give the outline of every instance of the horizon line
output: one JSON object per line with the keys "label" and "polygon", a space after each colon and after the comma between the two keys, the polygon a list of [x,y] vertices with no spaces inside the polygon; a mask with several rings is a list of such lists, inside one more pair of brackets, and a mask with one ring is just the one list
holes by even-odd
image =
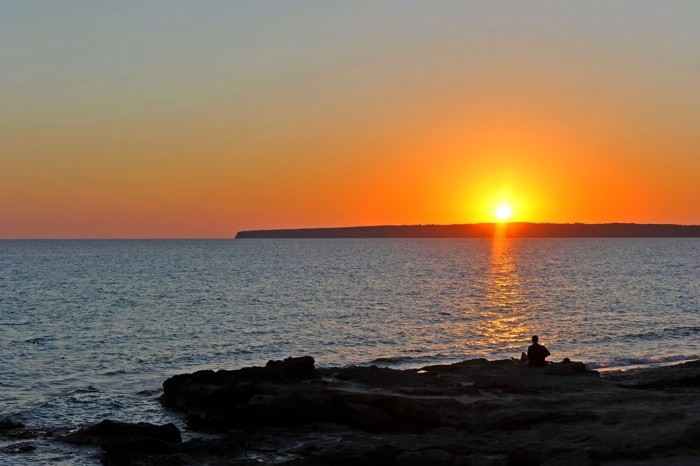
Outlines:
{"label": "horizon line", "polygon": [[53,236],[23,237],[0,237],[0,241],[77,241],[81,240],[90,241],[131,240],[151,241],[168,240],[176,241],[181,240],[220,240],[235,239],[239,233],[296,231],[313,230],[338,230],[347,229],[380,228],[423,227],[487,226],[528,225],[565,225],[596,226],[617,225],[640,226],[695,227],[700,227],[700,223],[696,224],[668,223],[607,222],[596,223],[574,222],[545,222],[507,221],[505,222],[483,222],[442,224],[434,223],[406,224],[382,224],[324,227],[298,227],[242,229],[237,231],[231,236],[143,236],[139,237],[135,236],[112,237],[88,236],[63,237]]}

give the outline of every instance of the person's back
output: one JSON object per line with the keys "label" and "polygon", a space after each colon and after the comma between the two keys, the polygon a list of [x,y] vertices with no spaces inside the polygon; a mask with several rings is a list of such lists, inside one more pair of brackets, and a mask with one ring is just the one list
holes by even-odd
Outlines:
{"label": "person's back", "polygon": [[551,354],[543,345],[538,344],[538,336],[534,335],[532,339],[533,344],[528,347],[527,358],[528,356],[528,366],[533,367],[544,367],[548,364],[544,359]]}

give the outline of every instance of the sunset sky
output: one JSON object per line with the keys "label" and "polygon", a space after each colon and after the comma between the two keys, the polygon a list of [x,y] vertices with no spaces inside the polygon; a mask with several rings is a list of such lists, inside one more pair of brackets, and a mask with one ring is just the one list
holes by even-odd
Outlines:
{"label": "sunset sky", "polygon": [[2,2],[0,14],[0,238],[229,237],[243,229],[399,224],[495,222],[495,207],[504,202],[512,207],[514,221],[577,222],[700,223],[700,1],[282,1],[16,1]]}

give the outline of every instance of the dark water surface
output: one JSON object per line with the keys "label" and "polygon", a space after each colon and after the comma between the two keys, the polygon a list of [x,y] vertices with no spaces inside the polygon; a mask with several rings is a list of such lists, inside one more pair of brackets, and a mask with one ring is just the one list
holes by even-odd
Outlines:
{"label": "dark water surface", "polygon": [[[0,241],[0,415],[24,422],[27,426],[63,430],[109,418],[128,421],[181,422],[176,416],[161,409],[156,400],[162,381],[170,375],[206,368],[236,368],[294,355],[312,354],[322,366],[367,363],[412,367],[476,357],[499,358],[519,355],[535,332],[552,353],[552,361],[567,357],[601,367],[695,359],[700,352],[700,239],[375,239],[335,240],[59,241]],[[0,464],[95,464],[92,449],[63,448],[43,440],[35,452],[18,456],[0,455]],[[0,438],[0,447],[13,442]]]}

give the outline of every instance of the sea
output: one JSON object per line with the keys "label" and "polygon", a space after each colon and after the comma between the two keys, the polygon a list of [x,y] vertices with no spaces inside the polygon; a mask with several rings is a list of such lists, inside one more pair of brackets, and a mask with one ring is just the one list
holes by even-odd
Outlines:
{"label": "sea", "polygon": [[[17,421],[39,434],[37,438],[19,439],[0,435],[0,464],[99,465],[97,448],[64,445],[54,437],[105,419],[133,422],[176,423],[188,439],[198,434],[188,431],[182,417],[159,406],[163,380],[173,375],[204,369],[234,369],[292,356],[312,355],[320,366],[368,364],[398,368],[412,368],[484,357],[491,359],[518,357],[535,333],[552,354],[549,359],[557,362],[566,357],[600,370],[646,367],[700,358],[700,238],[618,239],[493,239],[35,240],[0,240],[0,419]],[[29,443],[36,449],[13,454],[21,442]]]}

